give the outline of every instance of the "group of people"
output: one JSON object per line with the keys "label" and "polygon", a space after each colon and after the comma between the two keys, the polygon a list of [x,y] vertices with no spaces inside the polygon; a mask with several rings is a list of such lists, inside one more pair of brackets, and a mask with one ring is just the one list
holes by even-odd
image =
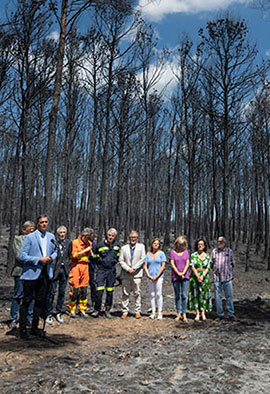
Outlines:
{"label": "group of people", "polygon": [[[206,240],[202,239],[196,240],[194,251],[189,258],[187,238],[184,236],[178,236],[174,243],[173,249],[170,253],[170,263],[172,270],[172,282],[175,294],[176,314],[175,321],[183,320],[183,322],[187,322],[186,310],[195,311],[195,321],[206,320],[206,312],[212,310],[212,306],[211,283],[208,271],[213,270],[213,275],[217,314],[217,320],[223,320],[224,314],[222,299],[222,290],[224,290],[228,315],[230,320],[235,320],[232,283],[233,277],[233,268],[235,264],[234,256],[232,251],[227,245],[226,239],[222,236],[217,239],[217,247],[212,252],[210,256],[207,252]],[[161,249],[161,241],[156,237],[152,242],[151,247],[144,260],[144,267],[146,275],[148,279],[152,311],[150,318],[155,319],[157,310],[157,319],[162,319],[162,308],[163,304],[162,287],[166,258],[165,254]]]}
{"label": "group of people", "polygon": [[[159,238],[154,238],[147,253],[143,244],[138,242],[139,232],[131,231],[128,244],[121,246],[117,239],[117,231],[113,228],[109,229],[104,240],[96,244],[94,240],[94,230],[88,227],[83,230],[78,238],[73,241],[67,239],[67,230],[65,226],[58,227],[55,235],[47,231],[48,219],[47,215],[40,215],[37,219],[37,228],[34,232],[34,223],[30,221],[25,222],[22,227],[23,234],[14,238],[15,265],[12,271],[14,278],[14,294],[10,310],[11,328],[15,328],[19,319],[21,339],[29,339],[27,326],[31,326],[30,334],[36,336],[44,336],[44,329],[39,329],[39,320],[41,316],[47,324],[52,324],[54,318],[60,323],[65,323],[62,316],[67,283],[70,287],[68,313],[70,317],[87,317],[87,306],[91,302],[93,309],[90,316],[97,318],[101,315],[103,294],[106,289],[105,309],[104,313],[107,318],[112,318],[111,312],[116,275],[116,266],[119,261],[121,269],[122,297],[122,319],[128,318],[130,295],[135,295],[135,319],[141,319],[141,282],[144,271],[148,282],[151,306],[150,318],[161,320],[163,305],[162,287],[167,260],[165,253],[161,249],[161,242]],[[185,236],[179,236],[175,241],[169,259],[175,296],[176,312],[176,321],[187,322],[187,309],[195,312],[195,321],[206,320],[206,312],[212,310],[211,282],[208,271],[212,270],[213,275],[218,321],[224,318],[222,299],[222,290],[224,290],[229,319],[235,320],[232,285],[234,260],[233,251],[227,246],[225,237],[218,237],[218,245],[209,256],[207,246],[204,239],[196,240],[194,253],[189,257],[187,240]],[[58,287],[58,294],[55,313],[53,313],[54,300]],[[89,286],[91,301],[87,302]]]}

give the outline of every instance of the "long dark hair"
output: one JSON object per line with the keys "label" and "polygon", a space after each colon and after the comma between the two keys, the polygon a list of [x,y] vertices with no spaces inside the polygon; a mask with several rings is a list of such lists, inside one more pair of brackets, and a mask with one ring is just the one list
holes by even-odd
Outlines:
{"label": "long dark hair", "polygon": [[207,250],[207,244],[205,240],[206,239],[201,238],[199,239],[195,242],[194,249],[197,253],[198,249],[198,243],[201,241],[203,241],[205,246],[204,247],[204,252],[208,251]]}

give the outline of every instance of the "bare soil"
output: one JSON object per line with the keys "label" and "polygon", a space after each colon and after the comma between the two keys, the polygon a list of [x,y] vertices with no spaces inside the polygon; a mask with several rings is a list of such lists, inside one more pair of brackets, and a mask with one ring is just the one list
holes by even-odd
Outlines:
{"label": "bare soil", "polygon": [[143,318],[137,321],[132,315],[123,321],[121,317],[121,286],[116,288],[114,301],[113,320],[103,317],[86,319],[80,318],[72,319],[64,315],[65,324],[60,324],[55,321],[52,326],[46,327],[47,338],[22,341],[18,336],[18,329],[10,332],[7,324],[13,287],[12,279],[2,277],[0,289],[0,351],[1,393],[180,393],[270,393],[270,272],[265,270],[261,259],[253,257],[249,272],[244,272],[244,254],[236,254],[237,265],[235,271],[234,287],[235,305],[237,319],[234,323],[226,319],[220,322],[214,320],[216,315],[214,311],[208,314],[207,322],[194,322],[194,314],[188,313],[189,323],[175,322],[174,299],[173,289],[170,280],[170,268],[166,270],[163,290],[164,300],[164,317],[162,321],[150,320],[147,312],[150,305],[146,279],[143,279]]}

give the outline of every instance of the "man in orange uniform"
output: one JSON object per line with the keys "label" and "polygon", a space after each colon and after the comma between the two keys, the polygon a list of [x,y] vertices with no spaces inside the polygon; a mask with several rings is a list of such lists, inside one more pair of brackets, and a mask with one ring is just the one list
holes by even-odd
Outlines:
{"label": "man in orange uniform", "polygon": [[79,312],[82,317],[87,317],[86,313],[87,305],[87,291],[89,280],[89,274],[88,263],[89,257],[92,252],[92,243],[94,232],[94,230],[90,228],[85,228],[77,239],[72,242],[72,257],[70,267],[70,273],[69,277],[70,291],[69,312],[71,317],[76,317],[76,311],[77,301],[79,301]]}

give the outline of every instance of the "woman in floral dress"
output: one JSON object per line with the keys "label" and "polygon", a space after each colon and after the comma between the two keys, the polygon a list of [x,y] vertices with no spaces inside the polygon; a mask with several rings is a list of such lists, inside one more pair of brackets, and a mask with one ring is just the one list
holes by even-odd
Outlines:
{"label": "woman in floral dress", "polygon": [[208,274],[210,269],[210,257],[208,253],[206,253],[207,248],[206,243],[203,239],[199,239],[195,244],[195,252],[191,256],[191,260],[190,264],[191,270],[189,292],[189,310],[195,310],[196,314],[195,321],[200,321],[200,312],[201,314],[201,319],[206,320],[205,311],[212,311],[211,284],[210,279]]}

